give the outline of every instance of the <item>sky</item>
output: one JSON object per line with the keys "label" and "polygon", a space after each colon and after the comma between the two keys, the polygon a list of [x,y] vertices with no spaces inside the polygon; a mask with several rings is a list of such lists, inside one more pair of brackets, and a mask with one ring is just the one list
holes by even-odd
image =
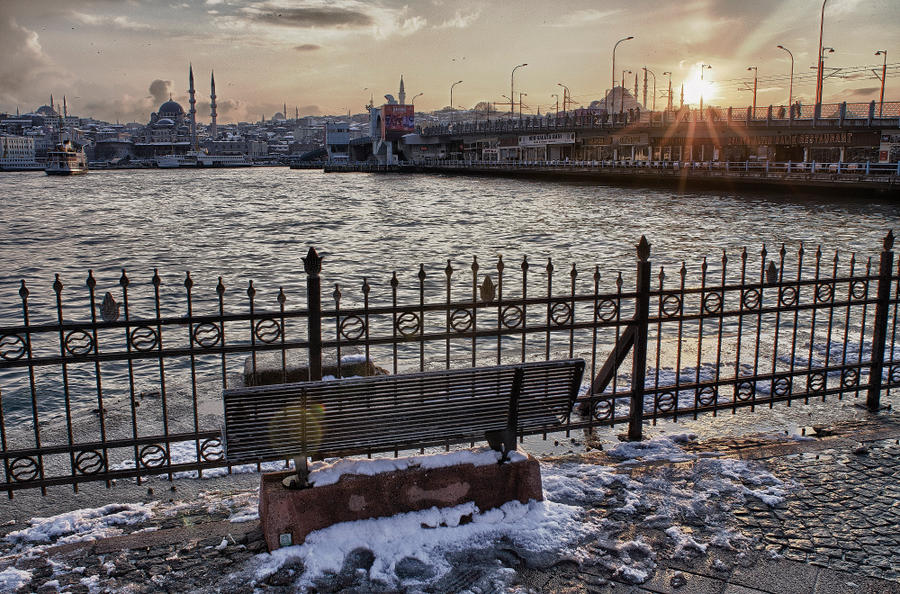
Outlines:
{"label": "sky", "polygon": [[[626,86],[633,91],[636,71],[643,89],[643,67],[656,75],[657,107],[663,109],[670,71],[676,105],[684,82],[686,103],[696,104],[702,91],[706,104],[745,106],[752,102],[753,66],[758,67],[757,106],[787,103],[792,60],[779,44],[794,52],[793,100],[813,101],[821,0],[633,0],[629,2],[514,0],[193,0],[0,0],[0,112],[25,112],[66,96],[70,114],[112,121],[145,123],[170,95],[187,109],[188,65],[193,64],[199,122],[209,122],[209,77],[215,71],[219,122],[256,121],[287,108],[289,116],[361,113],[371,96],[380,105],[386,92],[396,96],[402,74],[409,102],[415,94],[418,111],[448,107],[452,83],[454,108],[470,108],[482,101],[507,102],[512,68],[526,62],[515,74],[515,95],[527,113],[554,111],[566,85],[575,106],[603,97],[612,84],[612,51],[617,39],[633,36],[616,50],[616,85],[626,69]],[[875,50],[888,50],[888,64],[900,65],[900,2],[896,0],[826,0],[823,46],[836,50],[827,55],[826,66],[858,71],[824,80],[824,102],[879,100],[881,58]],[[900,84],[888,72],[886,99],[900,99]],[[653,77],[649,75],[648,103],[652,104]],[[700,81],[700,64],[712,65]]]}

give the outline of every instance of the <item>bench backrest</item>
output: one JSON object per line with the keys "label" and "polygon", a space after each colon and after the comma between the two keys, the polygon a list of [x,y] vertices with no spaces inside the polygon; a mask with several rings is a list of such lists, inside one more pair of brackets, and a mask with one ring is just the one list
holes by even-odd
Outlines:
{"label": "bench backrest", "polygon": [[[287,459],[299,454],[335,456],[482,440],[487,432],[507,429],[513,412],[515,430],[533,433],[558,429],[568,418],[581,384],[585,363],[580,359],[500,366],[274,385],[232,389],[223,392],[225,453],[228,462],[240,463]],[[514,385],[517,373],[520,377],[519,386]],[[513,398],[516,386],[518,398]]]}

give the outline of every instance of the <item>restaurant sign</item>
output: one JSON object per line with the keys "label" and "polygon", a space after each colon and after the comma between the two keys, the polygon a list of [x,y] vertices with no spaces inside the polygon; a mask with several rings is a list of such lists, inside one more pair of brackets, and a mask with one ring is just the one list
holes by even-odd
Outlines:
{"label": "restaurant sign", "polygon": [[551,133],[547,134],[540,134],[519,136],[519,146],[540,146],[560,144],[574,144],[575,140],[575,133]]}
{"label": "restaurant sign", "polygon": [[784,145],[791,146],[863,146],[877,144],[877,138],[875,133],[863,132],[829,132],[823,133],[776,134],[770,135],[736,136],[728,139],[727,145],[758,146]]}

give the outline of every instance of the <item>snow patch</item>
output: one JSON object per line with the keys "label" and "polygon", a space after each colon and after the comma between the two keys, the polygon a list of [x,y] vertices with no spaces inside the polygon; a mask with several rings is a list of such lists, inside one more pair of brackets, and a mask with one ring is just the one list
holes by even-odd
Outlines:
{"label": "snow patch", "polygon": [[13,592],[29,584],[32,579],[31,573],[11,567],[0,572],[0,591],[7,592]]}
{"label": "snow patch", "polygon": [[9,533],[5,538],[8,542],[18,545],[55,542],[58,544],[94,540],[119,534],[123,532],[115,526],[136,524],[150,518],[156,502],[144,504],[112,504],[102,507],[77,510],[46,518],[37,517],[30,519],[30,527]]}

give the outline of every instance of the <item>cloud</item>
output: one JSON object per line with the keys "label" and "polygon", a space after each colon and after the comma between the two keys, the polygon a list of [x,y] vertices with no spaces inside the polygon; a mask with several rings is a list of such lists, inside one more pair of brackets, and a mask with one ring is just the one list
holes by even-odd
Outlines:
{"label": "cloud", "polygon": [[475,11],[465,15],[458,11],[457,11],[453,18],[449,19],[434,28],[440,29],[455,28],[459,28],[461,29],[466,28],[476,21],[480,15],[480,11]]}
{"label": "cloud", "polygon": [[105,16],[93,15],[77,12],[73,12],[72,17],[76,20],[86,25],[100,27],[110,27],[123,30],[134,31],[144,31],[153,29],[150,25],[134,21],[126,16]]}
{"label": "cloud", "polygon": [[17,94],[35,86],[43,78],[53,78],[53,64],[41,46],[37,32],[19,25],[13,17],[0,18],[0,54],[3,58],[0,62],[0,100],[6,103],[17,103],[23,99]]}
{"label": "cloud", "polygon": [[292,8],[288,7],[281,7],[265,3],[259,5],[248,7],[242,10],[249,20],[261,23],[288,27],[307,28],[357,28],[369,26],[374,24],[374,19],[361,9],[324,6],[312,6]]}
{"label": "cloud", "polygon": [[172,85],[172,81],[156,79],[149,85],[149,93],[157,104],[161,103],[168,100]]}
{"label": "cloud", "polygon": [[322,48],[321,46],[315,44],[307,43],[301,45],[295,46],[293,49],[300,52],[314,51]]}
{"label": "cloud", "polygon": [[609,19],[609,18],[622,12],[620,9],[607,10],[603,11],[595,9],[586,9],[566,14],[557,21],[549,26],[566,28],[593,25]]}
{"label": "cloud", "polygon": [[850,91],[851,96],[857,96],[869,98],[876,95],[880,92],[881,87],[864,87],[862,88],[858,88]]}

